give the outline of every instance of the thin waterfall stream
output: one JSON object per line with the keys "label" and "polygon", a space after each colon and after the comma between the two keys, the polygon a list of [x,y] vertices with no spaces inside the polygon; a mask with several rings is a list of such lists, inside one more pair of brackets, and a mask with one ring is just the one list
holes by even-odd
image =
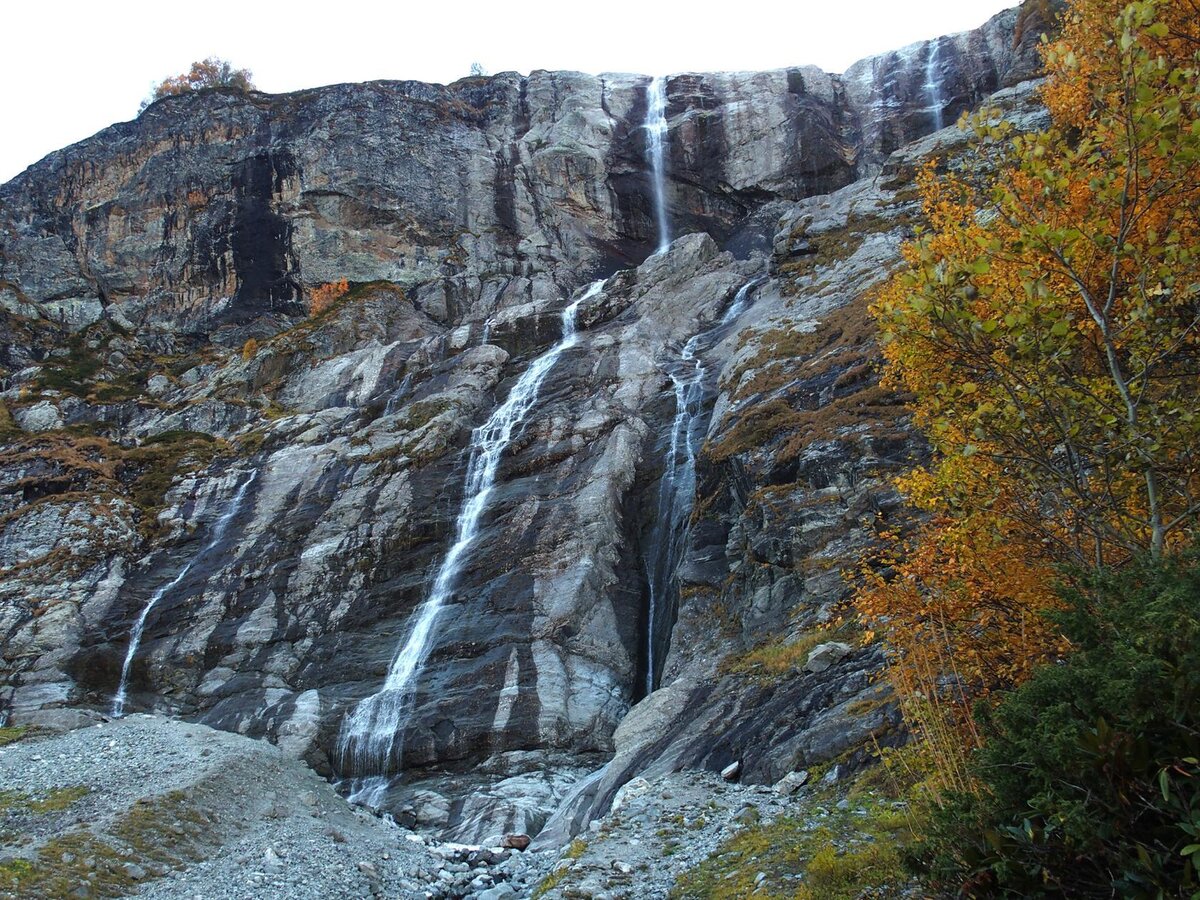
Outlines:
{"label": "thin waterfall stream", "polygon": [[124,660],[117,690],[114,696],[111,711],[113,717],[123,717],[127,700],[128,684],[133,662],[140,647],[149,614],[166,594],[181,584],[190,571],[215,548],[219,545],[232,521],[237,517],[249,488],[257,476],[257,470],[252,470],[249,476],[241,483],[224,512],[214,523],[210,540],[200,551],[189,558],[173,579],[156,590],[143,608],[131,631],[129,646]]}
{"label": "thin waterfall stream", "polygon": [[412,377],[412,372],[407,372],[397,387],[390,396],[385,406],[384,413],[385,416],[395,414],[399,409],[401,404],[407,397],[411,387]]}
{"label": "thin waterfall stream", "polygon": [[929,102],[929,109],[933,117],[934,131],[941,131],[944,127],[944,99],[940,66],[941,38],[933,41],[929,53],[926,66],[925,92]]}
{"label": "thin waterfall stream", "polygon": [[647,109],[645,127],[652,191],[658,239],[655,253],[662,253],[670,246],[671,238],[665,195],[665,170],[666,166],[665,149],[668,127],[666,116],[667,102],[666,77],[654,76],[647,87]]}
{"label": "thin waterfall stream", "polygon": [[451,598],[465,555],[479,532],[483,514],[493,489],[499,463],[513,436],[534,405],[543,382],[562,354],[577,343],[576,315],[581,304],[601,292],[605,281],[596,281],[564,309],[561,316],[562,334],[558,342],[529,365],[504,401],[481,426],[474,429],[461,509],[456,521],[455,540],[442,561],[427,598],[418,609],[406,639],[394,657],[381,690],[360,701],[343,721],[337,747],[340,770],[350,777],[350,800],[373,805],[390,783],[389,773],[401,767],[403,752],[403,734],[410,711],[413,685],[432,648],[437,618]]}
{"label": "thin waterfall stream", "polygon": [[675,399],[675,415],[667,444],[663,471],[659,483],[655,522],[651,533],[647,575],[648,587],[645,690],[647,694],[656,689],[669,642],[678,593],[678,570],[685,547],[696,487],[698,450],[708,423],[704,405],[706,369],[699,354],[716,342],[748,306],[751,292],[766,279],[756,278],[742,286],[716,325],[691,337],[683,347],[678,367],[667,372],[673,384]]}

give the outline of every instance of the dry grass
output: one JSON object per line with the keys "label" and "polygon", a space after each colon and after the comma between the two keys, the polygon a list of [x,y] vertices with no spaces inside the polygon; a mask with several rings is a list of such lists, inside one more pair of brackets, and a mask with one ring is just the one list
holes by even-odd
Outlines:
{"label": "dry grass", "polygon": [[[745,404],[719,440],[706,446],[706,453],[714,463],[755,449],[773,448],[777,459],[790,459],[814,441],[841,439],[852,430],[868,427],[874,432],[891,431],[907,414],[903,397],[878,386],[876,367],[878,356],[875,325],[869,313],[865,296],[829,314],[815,330],[807,332],[783,329],[770,330],[760,337],[761,349],[734,372],[733,383],[738,384],[733,401]],[[818,384],[833,398],[820,402]],[[754,374],[742,384],[743,376],[750,371]]]}

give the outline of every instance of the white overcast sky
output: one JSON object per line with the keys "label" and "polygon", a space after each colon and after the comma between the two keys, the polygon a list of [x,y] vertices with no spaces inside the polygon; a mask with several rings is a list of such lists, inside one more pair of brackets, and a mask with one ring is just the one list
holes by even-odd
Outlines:
{"label": "white overcast sky", "polygon": [[6,181],[49,152],[89,136],[109,124],[135,117],[140,101],[163,77],[185,71],[193,60],[216,54],[252,71],[260,90],[282,92],[326,84],[377,79],[414,79],[446,83],[463,76],[475,60],[491,72],[544,69],[661,74],[685,71],[749,70],[811,64],[839,73],[855,60],[935,36],[973,28],[1017,0],[723,0],[684,3],[649,0],[597,0],[585,4],[562,0],[454,0],[377,3],[348,0],[309,2],[122,0],[11,0],[0,14],[5,43],[0,58],[0,182]]}

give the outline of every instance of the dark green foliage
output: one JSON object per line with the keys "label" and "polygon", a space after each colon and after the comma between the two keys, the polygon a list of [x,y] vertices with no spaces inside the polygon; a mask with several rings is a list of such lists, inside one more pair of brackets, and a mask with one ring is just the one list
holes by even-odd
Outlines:
{"label": "dark green foliage", "polygon": [[1192,553],[1159,565],[1143,564],[1095,579],[1071,597],[1068,610],[1056,617],[1075,650],[1063,662],[1044,667],[988,714],[978,713],[988,741],[972,763],[985,789],[979,797],[963,797],[937,815],[922,861],[937,882],[959,889],[964,896],[1193,898],[1200,895],[1195,863],[1200,860],[1200,589],[1200,555]]}

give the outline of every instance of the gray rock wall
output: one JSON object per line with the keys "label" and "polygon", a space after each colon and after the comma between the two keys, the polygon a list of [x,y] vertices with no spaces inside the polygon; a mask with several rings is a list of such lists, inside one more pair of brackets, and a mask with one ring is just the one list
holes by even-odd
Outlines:
{"label": "gray rock wall", "polygon": [[[881,660],[873,651],[852,653],[820,672],[805,671],[804,649],[829,626],[847,589],[839,570],[856,564],[878,526],[901,514],[889,479],[924,451],[905,428],[902,401],[878,389],[863,296],[891,267],[917,213],[906,180],[921,160],[962,149],[954,130],[929,137],[928,43],[861,62],[839,77],[810,69],[673,76],[668,83],[668,207],[677,241],[658,257],[642,133],[646,77],[543,72],[464,80],[447,87],[398,81],[343,85],[280,96],[210,92],[159,101],[140,117],[52,155],[0,189],[0,631],[3,635],[0,710],[15,721],[38,721],[64,706],[108,708],[135,620],[155,591],[192,567],[154,607],[132,669],[130,703],[275,741],[328,773],[335,734],[348,706],[379,688],[455,529],[471,435],[533,358],[559,339],[560,310],[593,276],[611,275],[579,312],[580,341],[563,355],[503,459],[485,519],[416,684],[403,741],[408,778],[385,801],[403,819],[463,840],[546,823],[547,842],[573,833],[638,772],[738,764],[742,779],[772,782],[794,768],[840,757],[853,764],[868,738],[895,739],[896,711],[870,676]],[[715,323],[740,286],[766,274],[750,308],[706,355],[705,439],[678,595],[663,612],[675,621],[661,689],[644,699],[647,559],[665,435],[676,410],[667,372],[687,339]],[[1013,49],[1011,12],[937,45],[946,119],[1032,71],[1030,46]],[[314,288],[346,278],[352,291],[324,311],[311,308]],[[1027,85],[999,96],[1030,127],[1038,118]],[[226,537],[209,548],[214,522],[232,516]],[[230,503],[253,472],[242,505]]]}

